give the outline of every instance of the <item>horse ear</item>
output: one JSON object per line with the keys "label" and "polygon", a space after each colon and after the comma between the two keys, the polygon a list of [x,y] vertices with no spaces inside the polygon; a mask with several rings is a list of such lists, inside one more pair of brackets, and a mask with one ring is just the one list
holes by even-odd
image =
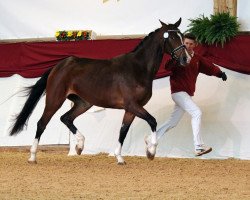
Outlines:
{"label": "horse ear", "polygon": [[181,18],[174,24],[176,27],[180,27],[179,26],[181,22],[182,18]]}
{"label": "horse ear", "polygon": [[167,26],[167,24],[166,24],[159,19],[160,22],[162,26]]}

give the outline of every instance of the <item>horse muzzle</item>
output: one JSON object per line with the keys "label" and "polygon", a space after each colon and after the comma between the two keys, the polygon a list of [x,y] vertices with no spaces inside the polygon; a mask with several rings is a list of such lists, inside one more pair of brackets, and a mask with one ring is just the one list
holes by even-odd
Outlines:
{"label": "horse muzzle", "polygon": [[172,51],[171,54],[172,59],[178,62],[180,64],[178,65],[185,66],[188,64],[188,59],[185,53],[183,52],[178,56],[177,57],[176,53],[182,50],[185,50],[186,49],[185,45],[181,45],[179,46]]}
{"label": "horse muzzle", "polygon": [[181,56],[178,61],[180,65],[181,66],[185,67],[189,62],[188,63],[188,58],[185,56]]}

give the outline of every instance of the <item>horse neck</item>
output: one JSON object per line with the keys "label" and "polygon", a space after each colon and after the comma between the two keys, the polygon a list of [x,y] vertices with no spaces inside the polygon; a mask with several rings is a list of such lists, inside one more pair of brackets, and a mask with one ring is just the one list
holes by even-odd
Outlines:
{"label": "horse neck", "polygon": [[151,34],[153,35],[146,36],[149,38],[146,38],[141,42],[139,47],[138,48],[135,52],[136,56],[141,62],[144,68],[146,65],[146,67],[148,74],[154,78],[160,66],[163,56],[163,52],[160,39],[159,38],[161,37],[157,37],[158,31],[153,33]]}

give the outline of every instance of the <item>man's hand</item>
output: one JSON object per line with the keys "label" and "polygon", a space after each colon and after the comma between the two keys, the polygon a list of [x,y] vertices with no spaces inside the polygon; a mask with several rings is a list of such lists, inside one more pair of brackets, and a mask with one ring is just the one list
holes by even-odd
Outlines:
{"label": "man's hand", "polygon": [[220,79],[221,77],[223,81],[226,81],[227,80],[227,76],[225,72],[221,72],[220,77]]}

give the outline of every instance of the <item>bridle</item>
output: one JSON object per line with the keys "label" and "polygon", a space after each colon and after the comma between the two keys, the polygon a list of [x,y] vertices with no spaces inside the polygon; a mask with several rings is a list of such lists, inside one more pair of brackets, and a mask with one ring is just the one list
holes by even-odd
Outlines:
{"label": "bridle", "polygon": [[[180,51],[178,50],[186,49],[186,46],[183,44],[179,46],[174,49],[170,52],[171,58],[176,61],[178,60],[178,57],[176,56],[176,52]],[[166,44],[168,37],[168,32],[179,32],[179,30],[168,30],[168,31],[164,33],[164,49]],[[172,46],[170,42],[169,43],[169,44],[172,49]],[[167,36],[165,35],[166,33],[167,35]]]}

